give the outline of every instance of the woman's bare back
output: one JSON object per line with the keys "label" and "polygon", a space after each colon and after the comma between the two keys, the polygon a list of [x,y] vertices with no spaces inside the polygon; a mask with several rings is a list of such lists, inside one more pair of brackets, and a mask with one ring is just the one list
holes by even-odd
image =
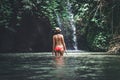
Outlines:
{"label": "woman's bare back", "polygon": [[63,38],[63,35],[61,34],[56,34],[55,36],[54,34],[55,46],[59,46],[57,45],[61,46],[60,45],[62,46],[63,44],[63,40],[62,42]]}

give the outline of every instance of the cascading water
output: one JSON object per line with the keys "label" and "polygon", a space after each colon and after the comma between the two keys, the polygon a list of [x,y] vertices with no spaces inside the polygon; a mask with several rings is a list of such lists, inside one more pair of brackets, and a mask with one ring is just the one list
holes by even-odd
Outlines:
{"label": "cascading water", "polygon": [[60,14],[58,14],[58,13],[54,11],[56,16],[56,18],[58,25],[61,29],[64,36],[65,36],[65,41],[68,43],[66,44],[69,50],[78,50],[77,45],[77,41],[76,32],[76,28],[74,22],[74,16],[71,10],[71,5],[69,1],[68,0],[66,6],[67,4],[66,8],[67,6],[66,10],[67,12],[66,13],[68,14],[68,18],[66,19],[61,18]]}
{"label": "cascading water", "polygon": [[55,12],[57,19],[58,26],[59,26],[61,30],[62,27],[62,23],[61,23],[59,15]]}
{"label": "cascading water", "polygon": [[74,23],[74,19],[73,16],[74,16],[71,10],[71,5],[69,1],[69,0],[67,2],[67,11],[69,16],[69,20],[72,31],[72,35],[73,39],[72,38],[73,42],[73,46],[75,50],[78,50],[77,45],[77,41],[76,32],[76,28]]}

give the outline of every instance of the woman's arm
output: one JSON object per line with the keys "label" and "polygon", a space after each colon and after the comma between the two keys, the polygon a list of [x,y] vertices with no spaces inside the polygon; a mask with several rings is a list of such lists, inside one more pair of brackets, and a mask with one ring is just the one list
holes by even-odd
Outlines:
{"label": "woman's arm", "polygon": [[55,43],[55,39],[53,35],[53,43],[52,50],[52,54],[54,54]]}
{"label": "woman's arm", "polygon": [[65,51],[66,49],[66,45],[64,40],[64,36],[62,34],[62,43],[63,45]]}

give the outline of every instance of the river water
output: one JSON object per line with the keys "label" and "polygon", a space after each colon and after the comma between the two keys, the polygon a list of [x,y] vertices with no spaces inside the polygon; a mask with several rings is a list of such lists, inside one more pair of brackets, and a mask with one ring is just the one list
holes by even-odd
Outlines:
{"label": "river water", "polygon": [[49,53],[48,52],[44,53],[12,53],[6,54],[8,53],[0,54],[0,80],[120,80],[120,56],[118,55],[108,55],[104,53],[100,52],[101,53],[95,52],[84,52],[70,53],[70,52],[62,58],[56,58]]}

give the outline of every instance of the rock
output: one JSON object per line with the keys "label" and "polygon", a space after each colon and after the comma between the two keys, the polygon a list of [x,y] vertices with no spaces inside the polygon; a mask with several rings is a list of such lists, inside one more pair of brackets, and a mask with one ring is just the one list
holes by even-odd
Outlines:
{"label": "rock", "polygon": [[110,42],[110,46],[107,53],[112,54],[120,54],[120,34],[119,36],[113,37],[113,38]]}

